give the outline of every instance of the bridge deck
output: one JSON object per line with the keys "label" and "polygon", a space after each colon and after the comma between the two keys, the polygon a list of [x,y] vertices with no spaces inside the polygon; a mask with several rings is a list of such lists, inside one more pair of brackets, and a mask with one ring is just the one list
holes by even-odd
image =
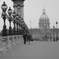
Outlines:
{"label": "bridge deck", "polygon": [[59,59],[59,42],[34,42],[36,41],[30,43],[32,44],[28,45],[28,42],[26,45],[22,44],[20,44],[13,48],[9,50],[6,54],[2,54],[0,57],[0,59]]}

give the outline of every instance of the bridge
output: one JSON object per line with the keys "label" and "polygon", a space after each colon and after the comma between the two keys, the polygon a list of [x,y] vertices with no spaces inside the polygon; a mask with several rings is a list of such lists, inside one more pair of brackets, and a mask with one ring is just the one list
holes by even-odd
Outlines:
{"label": "bridge", "polygon": [[[6,11],[8,7],[4,1],[2,5],[1,4],[2,11],[2,15],[1,15],[4,22],[2,32],[1,30],[2,34],[0,37],[0,59],[55,59],[53,58],[58,59],[59,59],[59,42],[35,42],[37,41],[30,42],[30,43],[29,45],[27,41],[25,45],[24,43],[23,34],[26,33],[26,34],[30,34],[29,29],[24,20],[24,16],[23,12],[24,8],[23,10],[24,6],[24,3],[23,5],[24,1],[25,0],[12,0],[14,4],[13,9],[14,7],[14,11],[13,12],[10,6],[8,10],[8,14],[7,15]],[[6,20],[10,21],[9,22],[9,29],[7,29]],[[13,29],[11,23],[12,21],[14,25]]]}
{"label": "bridge", "polygon": [[[23,35],[24,33],[27,34],[27,35],[30,34],[29,29],[26,23],[25,23],[25,21],[24,21],[24,13],[23,13],[23,8],[24,8],[24,0],[12,0],[14,2],[13,8],[14,10],[11,9],[12,8],[7,6],[7,4],[4,1],[3,4],[1,5],[1,9],[2,9],[2,14],[1,14],[1,17],[2,17],[3,21],[4,21],[3,28],[1,32],[2,33],[0,37],[0,53],[3,53],[12,48],[13,46],[16,46],[17,44],[19,44],[19,43],[24,43],[25,40],[24,40]],[[8,20],[9,21],[9,29],[7,29],[6,20]],[[11,22],[13,22],[14,27],[12,28]],[[26,42],[25,43],[26,44]],[[9,9],[8,9],[9,8]],[[8,10],[8,11],[7,10]],[[6,11],[7,11],[7,12]],[[8,12],[8,13],[7,12]]]}

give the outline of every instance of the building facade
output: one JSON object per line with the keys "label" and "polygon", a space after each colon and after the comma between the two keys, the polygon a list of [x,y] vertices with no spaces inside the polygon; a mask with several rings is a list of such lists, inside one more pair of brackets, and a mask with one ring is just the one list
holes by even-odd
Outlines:
{"label": "building facade", "polygon": [[30,29],[30,31],[32,34],[32,38],[36,40],[45,41],[55,41],[59,40],[59,28],[54,28],[56,27],[50,28],[50,22],[49,18],[46,13],[45,9],[43,9],[43,12],[39,20],[39,29],[35,29],[34,27],[34,29]]}
{"label": "building facade", "polygon": [[34,29],[30,29],[31,34],[32,32],[32,37],[34,40],[45,41],[55,41],[59,40],[59,28],[50,28],[50,30],[45,32],[41,29],[33,28]]}

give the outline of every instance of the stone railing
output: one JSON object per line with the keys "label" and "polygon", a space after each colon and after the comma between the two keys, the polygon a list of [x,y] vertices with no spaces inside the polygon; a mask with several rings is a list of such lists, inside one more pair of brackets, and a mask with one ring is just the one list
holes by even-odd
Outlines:
{"label": "stone railing", "polygon": [[0,53],[6,52],[7,51],[15,46],[17,46],[17,44],[23,43],[23,36],[21,35],[16,35],[12,36],[8,36],[2,37],[4,36],[0,37]]}

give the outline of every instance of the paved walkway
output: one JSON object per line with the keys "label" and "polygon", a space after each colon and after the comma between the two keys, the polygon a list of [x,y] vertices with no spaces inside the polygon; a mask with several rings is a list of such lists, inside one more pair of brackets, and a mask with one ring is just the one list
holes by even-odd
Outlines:
{"label": "paved walkway", "polygon": [[0,57],[0,59],[59,59],[59,42],[37,42],[33,41],[35,42],[31,42],[29,46],[28,43],[26,45],[22,44],[20,44],[15,47],[11,49],[5,54],[3,56],[3,53]]}

